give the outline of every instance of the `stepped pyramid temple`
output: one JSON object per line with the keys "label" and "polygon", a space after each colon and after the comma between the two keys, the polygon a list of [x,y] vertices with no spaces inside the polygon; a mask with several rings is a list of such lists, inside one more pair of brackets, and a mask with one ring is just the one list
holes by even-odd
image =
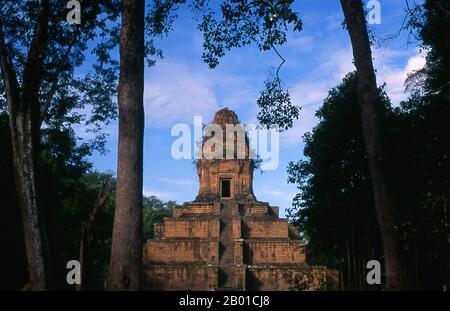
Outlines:
{"label": "stepped pyramid temple", "polygon": [[[195,200],[174,209],[172,218],[165,218],[163,222],[155,225],[155,238],[148,241],[144,247],[144,285],[146,289],[155,290],[313,290],[324,289],[326,285],[326,267],[308,266],[305,256],[304,241],[299,238],[298,232],[289,226],[287,219],[279,218],[278,208],[256,199],[252,189],[254,162],[249,156],[249,144],[246,134],[243,151],[245,156],[236,156],[238,136],[235,130],[230,139],[235,144],[235,157],[203,157],[196,162],[199,179],[199,192]],[[223,130],[223,139],[230,137],[226,131],[226,124],[237,125],[239,121],[235,113],[226,108],[217,112],[212,123],[220,125]],[[202,146],[206,146],[208,137],[204,136]],[[215,144],[210,149],[215,152]]]}

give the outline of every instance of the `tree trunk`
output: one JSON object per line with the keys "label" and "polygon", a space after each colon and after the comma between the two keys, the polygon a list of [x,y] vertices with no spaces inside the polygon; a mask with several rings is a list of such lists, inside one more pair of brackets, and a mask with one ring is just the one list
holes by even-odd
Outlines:
{"label": "tree trunk", "polygon": [[113,190],[112,180],[108,180],[103,183],[98,195],[96,202],[93,208],[88,217],[87,221],[82,224],[80,242],[79,259],[81,271],[81,283],[76,286],[76,291],[90,290],[90,281],[89,277],[91,269],[90,270],[89,253],[93,235],[93,229],[97,213],[101,210],[104,209]]}
{"label": "tree trunk", "polygon": [[[43,64],[47,47],[47,36],[50,8],[48,0],[42,0],[40,6],[35,29],[23,73],[22,86],[19,84],[3,33],[0,29],[0,52],[2,75],[4,81],[8,107],[12,140],[14,172],[19,205],[21,212],[29,274],[29,283],[23,288],[27,290],[46,290],[48,286],[49,261],[47,240],[39,203],[39,198],[37,186],[37,160],[39,152],[40,136],[40,110],[38,96],[43,74]],[[4,27],[0,21],[0,28]]]}
{"label": "tree trunk", "polygon": [[140,288],[140,284],[142,257],[142,198],[143,176],[143,141],[144,119],[143,99],[144,77],[144,0],[123,0],[122,26],[120,38],[120,73],[118,102],[119,106],[119,129],[118,164],[115,215],[114,222],[111,259],[109,273],[106,287],[110,290],[136,290]]}
{"label": "tree trunk", "polygon": [[352,45],[355,64],[357,71],[357,84],[359,101],[361,105],[361,121],[364,141],[366,149],[375,205],[383,246],[386,280],[385,289],[392,290],[398,290],[402,288],[401,275],[401,266],[399,257],[398,244],[396,239],[390,203],[387,192],[383,173],[382,158],[383,154],[379,136],[378,118],[376,108],[378,96],[376,78],[372,61],[372,56],[363,6],[361,0],[341,0],[341,4],[344,14]]}

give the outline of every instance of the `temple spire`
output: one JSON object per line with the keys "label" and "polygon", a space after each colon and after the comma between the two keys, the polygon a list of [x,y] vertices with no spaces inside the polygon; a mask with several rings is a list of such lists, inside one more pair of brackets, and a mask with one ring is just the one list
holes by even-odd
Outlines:
{"label": "temple spire", "polygon": [[245,129],[240,123],[238,117],[235,112],[227,108],[224,108],[216,112],[211,124],[206,126],[204,130],[205,134],[202,141],[202,156],[197,163],[197,170],[199,178],[199,191],[196,201],[208,201],[227,200],[231,199],[238,200],[255,200],[252,184],[253,182],[253,162],[249,157],[249,141]]}

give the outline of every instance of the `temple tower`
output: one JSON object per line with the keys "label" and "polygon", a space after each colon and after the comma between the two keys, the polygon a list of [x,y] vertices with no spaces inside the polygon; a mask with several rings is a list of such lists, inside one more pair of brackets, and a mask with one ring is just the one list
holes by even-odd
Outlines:
{"label": "temple tower", "polygon": [[195,200],[174,208],[173,218],[165,218],[163,222],[155,225],[155,238],[148,241],[144,247],[144,287],[148,289],[165,290],[314,290],[326,288],[326,267],[310,266],[306,263],[304,244],[296,230],[289,225],[287,219],[279,218],[279,208],[257,200],[253,192],[253,176],[254,164],[249,146],[249,140],[235,113],[225,107],[217,112],[212,122],[213,126],[204,128],[205,134],[201,143],[202,157],[196,162],[199,181],[199,191]]}
{"label": "temple tower", "polygon": [[[220,126],[221,131],[220,135],[212,130],[210,135],[205,135],[202,142],[201,149],[203,153],[202,158],[197,161],[197,171],[199,178],[199,192],[195,201],[239,200],[237,201],[255,201],[255,197],[253,193],[253,175],[254,163],[250,156],[249,141],[245,129],[240,123],[236,114],[230,110],[225,108],[218,111],[215,115],[212,124]],[[212,140],[213,137],[222,141],[222,146],[218,147]]]}

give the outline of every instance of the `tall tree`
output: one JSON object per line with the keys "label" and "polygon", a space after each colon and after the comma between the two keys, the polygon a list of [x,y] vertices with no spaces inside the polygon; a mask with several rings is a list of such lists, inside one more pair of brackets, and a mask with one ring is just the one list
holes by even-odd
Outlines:
{"label": "tall tree", "polygon": [[94,227],[97,215],[101,210],[106,208],[109,199],[114,189],[114,182],[112,178],[104,181],[101,186],[97,199],[93,208],[89,214],[87,221],[82,224],[80,243],[80,250],[79,259],[81,271],[81,283],[76,285],[76,289],[79,291],[88,289],[88,281],[91,269],[89,259],[89,255],[92,242]]}
{"label": "tall tree", "polygon": [[106,287],[111,290],[137,290],[140,286],[140,276],[142,260],[142,198],[143,176],[143,141],[144,119],[143,97],[144,83],[144,15],[145,9],[144,0],[123,0],[121,35],[120,33],[120,71],[118,103],[119,107],[119,128],[118,161],[115,216],[114,222],[110,269]]}
{"label": "tall tree", "polygon": [[[12,143],[16,189],[21,212],[28,263],[29,283],[25,288],[42,290],[48,288],[49,274],[47,240],[44,223],[45,218],[40,204],[44,197],[40,195],[39,164],[41,138],[41,127],[44,123],[47,129],[68,128],[75,123],[80,123],[81,117],[72,111],[83,107],[88,103],[101,105],[102,109],[92,114],[91,125],[108,119],[115,114],[113,108],[111,114],[105,113],[111,107],[109,95],[116,80],[110,76],[114,66],[108,68],[110,58],[103,52],[115,44],[110,39],[98,44],[94,50],[101,62],[94,65],[95,74],[73,78],[74,69],[84,62],[84,52],[87,48],[87,41],[100,37],[106,39],[111,33],[105,25],[116,18],[114,12],[117,5],[113,0],[99,4],[94,1],[83,2],[84,24],[78,27],[70,27],[65,20],[67,9],[56,0],[43,0],[38,2],[2,1],[0,5],[0,64],[3,81],[0,90],[0,97],[6,99]],[[91,84],[105,82],[105,87],[100,90]],[[100,14],[105,14],[102,19],[97,19]]]}
{"label": "tall tree", "polygon": [[40,5],[33,36],[23,74],[22,88],[20,87],[14,66],[3,35],[3,25],[0,23],[0,40],[1,66],[7,99],[12,140],[15,178],[23,224],[30,279],[27,288],[38,290],[47,290],[47,274],[49,261],[46,257],[47,251],[47,241],[42,229],[42,221],[38,204],[39,197],[36,188],[36,161],[38,152],[40,116],[40,108],[37,104],[38,93],[43,76],[42,69],[48,42],[48,26],[50,11],[49,1],[43,0]]}
{"label": "tall tree", "polygon": [[377,98],[377,82],[372,60],[372,54],[363,5],[361,0],[341,0],[341,5],[344,13],[346,24],[350,37],[352,45],[357,77],[357,85],[359,101],[361,105],[361,120],[363,135],[367,156],[372,185],[373,196],[383,245],[385,271],[386,273],[386,281],[385,288],[391,290],[398,290],[402,288],[401,273],[401,266],[398,243],[396,237],[391,209],[392,205],[386,188],[386,184],[383,169],[384,156],[380,138],[380,133],[376,108]]}
{"label": "tall tree", "polygon": [[[330,90],[320,109],[315,112],[318,122],[310,133],[305,134],[303,139],[305,144],[304,151],[305,160],[301,160],[296,163],[290,162],[288,168],[288,182],[296,184],[299,192],[294,198],[293,207],[289,209],[287,214],[291,222],[299,227],[308,241],[307,250],[310,263],[325,265],[329,268],[338,269],[342,289],[351,290],[364,290],[380,288],[365,282],[365,265],[368,260],[382,257],[382,252],[376,215],[373,200],[372,190],[360,120],[360,105],[358,101],[355,73],[349,73],[338,86]],[[389,99],[383,89],[378,88],[377,108],[384,127],[391,112]]]}

